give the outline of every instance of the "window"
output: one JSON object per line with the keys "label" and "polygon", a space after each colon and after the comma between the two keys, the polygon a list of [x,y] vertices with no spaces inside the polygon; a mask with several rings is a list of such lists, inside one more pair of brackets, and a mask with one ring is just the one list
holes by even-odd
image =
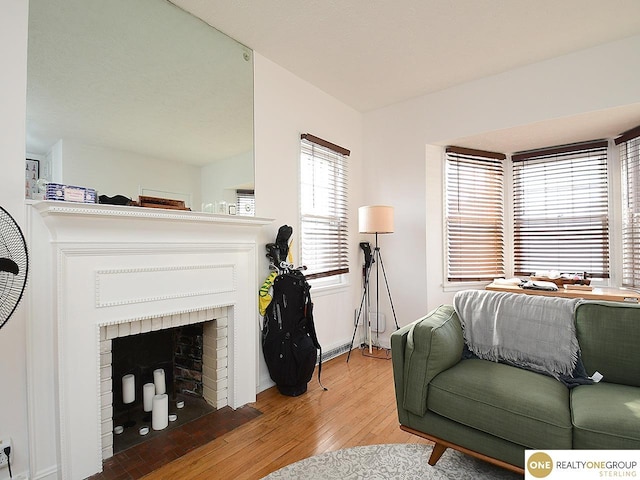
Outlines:
{"label": "window", "polygon": [[465,149],[457,147],[447,147],[446,152],[446,216],[447,276],[449,282],[491,280],[505,275],[504,250],[504,180],[503,161],[507,157],[503,154]]}
{"label": "window", "polygon": [[255,199],[254,190],[239,189],[236,190],[237,212],[238,215],[251,216],[255,216]]}
{"label": "window", "polygon": [[513,155],[514,271],[515,276],[531,275],[537,271],[556,270],[566,273],[588,272],[591,277],[609,278],[608,190],[607,173],[607,141],[601,141],[518,154]]}
{"label": "window", "polygon": [[348,150],[309,134],[302,134],[301,139],[300,186],[301,231],[300,235],[301,263],[307,267],[306,277],[311,278],[324,277],[348,273],[347,214],[347,158],[350,153]]}
{"label": "window", "polygon": [[640,288],[640,126],[621,135],[615,142],[619,147],[619,151],[622,176],[622,243],[623,247],[622,262],[622,286]]}

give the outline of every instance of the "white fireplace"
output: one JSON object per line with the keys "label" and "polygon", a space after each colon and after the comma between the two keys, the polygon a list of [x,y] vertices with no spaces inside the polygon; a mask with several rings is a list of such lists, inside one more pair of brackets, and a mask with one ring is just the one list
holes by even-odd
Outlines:
{"label": "white fireplace", "polygon": [[106,339],[127,334],[210,320],[223,312],[227,336],[224,349],[228,357],[223,401],[234,409],[255,400],[258,368],[257,245],[261,227],[270,223],[268,219],[224,216],[191,212],[97,205],[80,205],[58,202],[39,202],[30,205],[28,232],[32,269],[30,273],[28,341],[28,381],[31,473],[33,479],[81,479],[100,471],[103,458],[109,457],[108,408],[111,393],[104,391],[104,358]]}
{"label": "white fireplace", "polygon": [[[203,324],[202,382],[203,386],[202,398],[211,406],[218,409],[229,405],[229,368],[228,343],[229,317],[233,318],[233,306],[201,310],[193,312],[148,319],[139,320],[100,327],[100,341],[99,345],[100,367],[100,410],[102,459],[106,460],[114,455],[114,417],[115,413],[113,387],[114,374],[112,349],[113,341],[120,338],[177,328],[195,324]],[[140,380],[134,378],[134,382]]]}

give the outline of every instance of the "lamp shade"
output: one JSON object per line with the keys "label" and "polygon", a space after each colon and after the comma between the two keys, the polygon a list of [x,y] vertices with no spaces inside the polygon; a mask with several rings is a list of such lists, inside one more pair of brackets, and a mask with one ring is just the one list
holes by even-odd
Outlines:
{"label": "lamp shade", "polygon": [[359,221],[359,233],[394,233],[394,210],[392,206],[374,205],[372,206],[365,206],[359,207],[358,213]]}

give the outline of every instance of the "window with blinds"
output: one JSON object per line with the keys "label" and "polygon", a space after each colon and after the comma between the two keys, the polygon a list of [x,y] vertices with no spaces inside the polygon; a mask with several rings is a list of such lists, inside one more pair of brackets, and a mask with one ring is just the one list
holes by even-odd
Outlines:
{"label": "window with blinds", "polygon": [[622,286],[640,288],[640,127],[636,127],[620,136],[615,142],[619,149],[622,179],[622,244],[623,248],[622,257]]}
{"label": "window with blinds", "polygon": [[504,160],[505,154],[466,149],[458,147],[447,147],[446,152],[446,211],[447,277],[449,282],[476,281],[487,281],[505,275],[504,249]]}
{"label": "window with blinds", "polygon": [[238,215],[251,216],[255,216],[255,197],[254,190],[238,189],[236,191],[237,213]]}
{"label": "window with blinds", "polygon": [[347,188],[347,161],[350,151],[341,147],[309,134],[302,134],[301,139],[300,176],[300,221],[301,227],[300,238],[301,264],[307,267],[306,278],[324,277],[348,273],[348,257]]}
{"label": "window with blinds", "polygon": [[514,271],[515,276],[531,275],[538,271],[558,270],[563,273],[587,272],[591,276],[598,278],[609,278],[609,233],[607,165],[607,141],[600,141],[522,153],[513,155]]}

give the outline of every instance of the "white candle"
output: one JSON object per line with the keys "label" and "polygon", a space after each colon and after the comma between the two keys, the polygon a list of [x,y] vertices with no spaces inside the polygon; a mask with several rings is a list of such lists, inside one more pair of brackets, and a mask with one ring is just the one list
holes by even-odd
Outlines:
{"label": "white candle", "polygon": [[155,430],[162,430],[168,426],[168,394],[161,394],[153,396],[152,421],[152,428]]}
{"label": "white candle", "polygon": [[122,386],[123,404],[129,404],[135,402],[135,378],[133,374],[128,374],[122,377]]}
{"label": "white candle", "polygon": [[155,391],[156,395],[166,394],[165,373],[163,369],[157,369],[153,371],[154,377]]}
{"label": "white candle", "polygon": [[147,383],[143,385],[143,407],[145,412],[149,412],[152,411],[153,399],[155,392],[155,387],[154,383]]}

